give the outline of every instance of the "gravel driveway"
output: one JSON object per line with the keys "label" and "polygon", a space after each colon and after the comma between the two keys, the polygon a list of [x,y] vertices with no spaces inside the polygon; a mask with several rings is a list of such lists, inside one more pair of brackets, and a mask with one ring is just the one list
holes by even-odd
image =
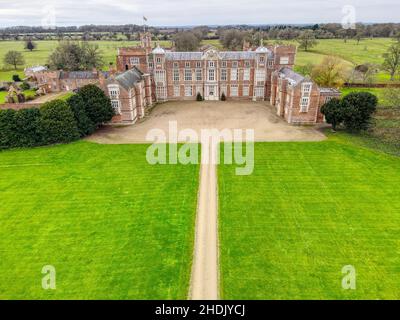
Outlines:
{"label": "gravel driveway", "polygon": [[91,141],[107,144],[145,143],[147,133],[152,129],[161,129],[168,134],[169,121],[177,121],[179,130],[189,128],[195,130],[199,135],[201,129],[255,129],[255,141],[320,141],[325,139],[325,136],[320,132],[310,127],[293,126],[289,125],[282,119],[277,116],[269,103],[263,102],[206,102],[180,101],[160,104],[151,111],[149,116],[134,125],[124,126],[108,126],[100,130],[95,134],[87,139]]}

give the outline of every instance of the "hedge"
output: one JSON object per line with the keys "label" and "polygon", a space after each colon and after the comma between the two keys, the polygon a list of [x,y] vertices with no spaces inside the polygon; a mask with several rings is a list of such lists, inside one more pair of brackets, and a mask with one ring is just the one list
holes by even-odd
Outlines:
{"label": "hedge", "polygon": [[110,99],[106,96],[102,90],[94,85],[86,85],[78,93],[72,96],[65,101],[61,100],[56,100],[45,103],[39,108],[33,108],[18,110],[0,110],[0,149],[5,149],[21,147],[30,147],[46,145],[58,143],[67,143],[88,135],[93,133],[98,126],[111,120],[114,114]]}
{"label": "hedge", "polygon": [[17,111],[13,110],[0,110],[0,149],[4,149],[22,147],[31,147],[51,144],[56,143],[64,143],[73,141],[79,139],[79,133],[74,115],[67,103],[60,100],[56,100],[43,104],[40,109],[35,108],[23,109]]}

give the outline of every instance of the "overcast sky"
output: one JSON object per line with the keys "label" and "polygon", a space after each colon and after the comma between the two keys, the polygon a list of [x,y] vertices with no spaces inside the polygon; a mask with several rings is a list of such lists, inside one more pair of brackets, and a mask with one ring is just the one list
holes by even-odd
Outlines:
{"label": "overcast sky", "polygon": [[342,10],[345,5],[352,5],[355,9],[357,22],[400,22],[400,0],[210,0],[91,0],[0,0],[0,27],[20,25],[40,25],[52,19],[48,12],[55,12],[55,22],[57,26],[92,24],[142,24],[143,15],[147,17],[149,25],[162,26],[193,25],[254,24],[298,23],[341,22],[344,15]]}

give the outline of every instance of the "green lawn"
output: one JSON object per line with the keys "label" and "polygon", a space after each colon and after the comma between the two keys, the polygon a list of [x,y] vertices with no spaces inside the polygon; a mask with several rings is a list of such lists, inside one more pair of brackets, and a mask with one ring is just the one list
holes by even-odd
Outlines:
{"label": "green lawn", "polygon": [[[69,145],[0,152],[0,271],[0,299],[185,299],[188,291],[194,238],[194,228],[199,170],[197,166],[166,165],[150,166],[146,161],[146,145],[99,145],[86,142],[78,142]],[[41,287],[42,276],[41,271],[44,265],[53,265],[57,272],[57,290],[44,291]]]}
{"label": "green lawn", "polygon": [[378,104],[382,106],[387,106],[388,104],[389,103],[385,100],[384,91],[386,89],[382,88],[343,88],[340,90],[342,93],[343,97],[351,93],[356,92],[368,92],[373,94],[377,96],[378,100]]}
{"label": "green lawn", "polygon": [[[255,148],[255,170],[253,176],[235,176],[235,166],[223,165],[219,166],[219,183],[220,205],[219,222],[220,236],[221,292],[224,299],[400,299],[400,196],[399,192],[400,178],[400,158],[360,147],[353,143],[353,139],[347,135],[337,135],[324,142],[308,143],[258,143]],[[357,289],[348,291],[342,289],[342,268],[347,265],[355,266],[357,276]]]}

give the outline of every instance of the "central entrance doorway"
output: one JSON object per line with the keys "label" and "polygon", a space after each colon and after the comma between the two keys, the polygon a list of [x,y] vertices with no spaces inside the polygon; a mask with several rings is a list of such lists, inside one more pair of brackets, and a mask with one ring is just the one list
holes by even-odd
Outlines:
{"label": "central entrance doorway", "polygon": [[219,100],[218,87],[217,85],[207,85],[206,88],[205,100]]}

